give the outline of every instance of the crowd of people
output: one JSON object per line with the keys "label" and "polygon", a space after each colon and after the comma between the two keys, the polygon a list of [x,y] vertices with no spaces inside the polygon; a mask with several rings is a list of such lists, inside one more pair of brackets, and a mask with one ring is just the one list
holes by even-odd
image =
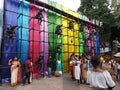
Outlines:
{"label": "crowd of people", "polygon": [[[24,87],[25,83],[26,85],[26,81],[27,81],[29,85],[32,81],[33,76],[32,78],[33,70],[33,64],[37,65],[38,70],[38,74],[42,74],[41,69],[42,69],[43,61],[43,57],[40,55],[37,59],[35,63],[34,64],[29,56],[28,58],[23,65],[21,65],[20,60],[19,58],[15,57],[14,59],[10,59],[8,62],[8,66],[9,64],[11,68],[10,67],[11,76],[10,80],[11,84],[12,87],[16,86],[18,83],[22,83]],[[53,72],[53,66],[57,65],[56,66],[56,69],[54,73],[57,77],[62,75],[62,69],[60,57],[58,57],[58,59],[55,63],[55,60],[53,60],[51,55],[50,55],[47,61],[48,72],[48,76],[49,78],[53,75],[52,70]],[[23,76],[21,75],[24,74]]]}
{"label": "crowd of people", "polygon": [[[33,69],[32,65],[33,67],[31,59],[30,58],[29,56],[25,63],[23,68],[21,65],[20,60],[20,59],[16,57],[14,59],[10,59],[8,63],[8,65],[12,66],[11,67],[10,69],[11,75],[11,80],[10,78],[11,84],[12,88],[13,87],[17,85],[17,83],[21,83],[22,82],[24,86],[26,82],[26,80],[28,80],[28,84],[30,84],[31,81],[32,83],[32,78],[31,80],[32,76],[32,73]],[[22,70],[20,69],[24,68],[24,71],[25,75],[22,80]]]}
{"label": "crowd of people", "polygon": [[[72,79],[76,81],[78,85],[83,84],[89,84],[92,89],[93,90],[112,90],[112,89],[115,85],[115,81],[118,80],[120,81],[120,60],[116,59],[116,57],[119,53],[114,54],[114,55],[109,52],[106,52],[106,53],[98,55],[95,55],[94,57],[89,54],[85,54],[81,56],[75,55],[74,53],[70,56],[69,65],[69,69],[71,76]],[[36,64],[38,66],[38,70],[41,75],[41,70],[43,66],[43,57],[41,56],[39,56],[35,63],[33,63],[30,57],[29,56],[24,65],[22,65],[21,66],[20,59],[16,57],[14,59],[10,59],[8,63],[11,67],[10,72],[11,70],[11,86],[15,86],[18,84],[16,83],[21,83],[24,85],[26,84],[26,80],[27,81],[29,85],[32,81],[33,65],[33,64]],[[61,76],[62,74],[62,68],[61,63],[60,56],[58,56],[58,60],[53,60],[53,59],[51,55],[48,58],[47,63],[48,73],[48,77],[50,77],[53,75],[53,71],[55,71],[54,74],[56,76]],[[24,76],[22,78],[22,73],[23,73],[21,69],[23,68],[24,72]],[[55,69],[54,67],[55,65]]]}
{"label": "crowd of people", "polygon": [[[89,84],[92,86],[90,87],[98,88],[107,88],[107,84],[106,86],[105,81],[107,81],[107,82],[110,87],[114,87],[115,84],[114,81],[119,80],[120,80],[120,61],[117,61],[114,56],[113,54],[112,56],[110,52],[107,52],[103,55],[98,55],[93,57],[89,54],[86,54],[82,56],[80,56],[72,54],[70,58],[69,64],[71,77],[72,79],[77,81],[78,85],[81,83]],[[108,78],[105,80],[104,78],[103,80],[103,77]],[[99,90],[99,89],[92,89],[95,90]],[[102,76],[101,74],[102,72]],[[101,90],[103,89],[100,89]]]}

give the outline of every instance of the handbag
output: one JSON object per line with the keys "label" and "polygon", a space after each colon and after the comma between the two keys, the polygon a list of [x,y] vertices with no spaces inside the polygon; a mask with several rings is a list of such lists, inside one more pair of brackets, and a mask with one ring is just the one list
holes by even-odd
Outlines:
{"label": "handbag", "polygon": [[60,75],[57,69],[55,72],[55,76],[57,77],[61,76]]}

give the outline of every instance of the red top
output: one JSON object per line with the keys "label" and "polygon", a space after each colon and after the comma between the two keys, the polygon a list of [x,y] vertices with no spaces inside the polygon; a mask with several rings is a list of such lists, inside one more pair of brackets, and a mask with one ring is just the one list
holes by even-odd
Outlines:
{"label": "red top", "polygon": [[29,60],[28,59],[25,63],[25,71],[26,73],[31,71],[32,67],[32,62]]}

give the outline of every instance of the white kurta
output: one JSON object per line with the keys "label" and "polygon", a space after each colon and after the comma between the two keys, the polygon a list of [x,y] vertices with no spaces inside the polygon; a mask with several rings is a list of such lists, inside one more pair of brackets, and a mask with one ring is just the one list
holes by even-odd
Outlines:
{"label": "white kurta", "polygon": [[78,61],[74,62],[78,64],[76,65],[75,66],[75,78],[76,80],[80,80],[81,72],[80,65],[80,61]]}
{"label": "white kurta", "polygon": [[[88,76],[89,80],[88,78],[88,82],[89,82],[91,87],[95,88],[101,88],[105,89],[109,87],[107,86],[112,87],[116,86],[115,85],[115,82],[113,81],[111,76],[108,71],[99,72],[89,71],[91,72]],[[96,90],[97,90],[98,89],[96,89]]]}

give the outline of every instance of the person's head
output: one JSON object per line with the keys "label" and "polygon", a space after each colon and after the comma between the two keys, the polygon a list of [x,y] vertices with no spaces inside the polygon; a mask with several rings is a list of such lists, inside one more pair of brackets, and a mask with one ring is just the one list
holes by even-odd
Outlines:
{"label": "person's head", "polygon": [[105,54],[105,58],[104,56],[106,62],[107,62],[111,59],[111,55],[110,52],[106,52]]}
{"label": "person's head", "polygon": [[76,55],[75,54],[74,51],[71,55],[72,56]]}
{"label": "person's head", "polygon": [[99,56],[95,56],[91,58],[91,63],[93,67],[93,68],[97,68],[100,64],[100,60]]}
{"label": "person's head", "polygon": [[82,56],[79,56],[79,59],[82,59]]}
{"label": "person's head", "polygon": [[86,54],[83,54],[82,57],[84,60],[86,58]]}
{"label": "person's head", "polygon": [[16,59],[19,61],[20,61],[20,58]]}
{"label": "person's head", "polygon": [[78,60],[78,56],[76,54],[75,56],[75,60]]}
{"label": "person's head", "polygon": [[60,60],[60,54],[58,57],[58,60]]}
{"label": "person's head", "polygon": [[41,56],[42,55],[39,55],[39,59]]}
{"label": "person's head", "polygon": [[50,55],[49,58],[50,59],[53,57]]}
{"label": "person's head", "polygon": [[16,57],[14,57],[14,60],[18,60],[18,58]]}
{"label": "person's head", "polygon": [[90,54],[86,54],[86,56],[87,60],[91,60],[91,55]]}

